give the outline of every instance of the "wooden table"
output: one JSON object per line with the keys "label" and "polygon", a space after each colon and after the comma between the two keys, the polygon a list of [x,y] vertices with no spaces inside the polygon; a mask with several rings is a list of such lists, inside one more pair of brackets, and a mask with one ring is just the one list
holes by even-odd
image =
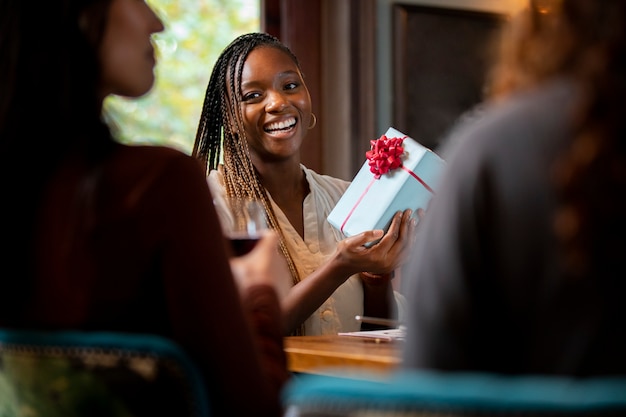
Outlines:
{"label": "wooden table", "polygon": [[324,374],[339,374],[368,372],[381,373],[387,373],[397,367],[400,362],[401,341],[391,341],[336,335],[327,335],[323,336],[295,336],[285,337],[284,346],[287,357],[289,370],[293,372]]}

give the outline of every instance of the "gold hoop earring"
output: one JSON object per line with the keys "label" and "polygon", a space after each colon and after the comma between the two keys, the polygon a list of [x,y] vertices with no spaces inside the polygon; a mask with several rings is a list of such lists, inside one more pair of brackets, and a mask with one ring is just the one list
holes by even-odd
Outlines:
{"label": "gold hoop earring", "polygon": [[312,119],[312,123],[308,126],[308,130],[309,130],[313,129],[316,125],[317,123],[317,119],[315,114],[313,113],[311,113]]}

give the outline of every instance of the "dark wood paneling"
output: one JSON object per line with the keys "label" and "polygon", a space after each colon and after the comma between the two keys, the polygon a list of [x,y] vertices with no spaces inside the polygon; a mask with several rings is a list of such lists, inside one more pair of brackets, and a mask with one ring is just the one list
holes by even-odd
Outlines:
{"label": "dark wood paneling", "polygon": [[355,175],[365,161],[365,152],[370,149],[370,140],[376,139],[382,132],[376,132],[376,59],[377,54],[376,41],[376,1],[351,0],[351,36],[350,43],[354,46],[351,50],[352,55],[350,60],[353,64],[351,68],[351,101],[350,106],[352,115],[351,120],[351,157],[349,163],[352,171]]}
{"label": "dark wood paneling", "polygon": [[[321,20],[321,2],[306,0],[284,0],[281,4],[281,35],[282,39],[298,57],[312,101],[313,113],[319,115],[321,106],[321,45],[320,41],[322,25]],[[321,126],[325,122],[318,117],[317,126],[310,130],[302,147],[302,161],[306,166],[320,172],[322,167],[322,156]]]}
{"label": "dark wood paneling", "polygon": [[[311,96],[314,114],[319,115],[321,106],[321,44],[320,39],[322,27],[321,18],[321,2],[306,0],[264,0],[261,4],[262,11],[261,16],[262,20],[261,25],[262,29],[276,36],[292,50],[298,58]],[[322,165],[322,154],[321,125],[325,122],[318,117],[318,125],[309,131],[301,150],[302,162],[308,167],[321,173]]]}
{"label": "dark wood paneling", "polygon": [[261,31],[268,33],[276,37],[280,38],[280,0],[260,0],[260,25]]}
{"label": "dark wood paneling", "polygon": [[[441,139],[462,113],[481,100],[492,41],[505,19],[504,15],[470,10],[397,3],[390,3],[391,10],[392,66],[392,125],[413,137],[429,148],[436,149]],[[261,0],[262,29],[278,37],[293,50],[299,59],[312,97],[313,110],[318,116],[318,124],[309,134],[302,148],[302,160],[305,165],[320,172],[324,172],[322,131],[331,131],[321,114],[324,107],[322,89],[325,83],[321,74],[333,74],[333,66],[347,63],[324,62],[322,49],[323,17],[341,5],[334,0]],[[350,42],[349,77],[349,128],[345,127],[336,138],[326,138],[327,146],[332,146],[333,140],[347,140],[350,144],[349,154],[342,163],[355,173],[364,161],[364,153],[369,147],[369,141],[381,133],[376,131],[378,95],[376,88],[376,64],[377,60],[376,31],[378,25],[375,0],[341,0],[349,3],[349,40],[338,38],[337,42]]]}
{"label": "dark wood paneling", "polygon": [[393,83],[394,87],[393,108],[394,126],[429,148],[436,149],[440,140],[463,112],[469,109],[481,100],[487,68],[493,48],[493,40],[504,20],[499,14],[433,7],[396,4],[393,9],[393,69]]}

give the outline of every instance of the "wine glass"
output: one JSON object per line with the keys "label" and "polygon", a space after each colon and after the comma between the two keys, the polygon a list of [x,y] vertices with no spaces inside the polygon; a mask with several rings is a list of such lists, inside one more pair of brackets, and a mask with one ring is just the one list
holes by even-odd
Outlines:
{"label": "wine glass", "polygon": [[221,220],[224,233],[231,243],[232,250],[235,256],[242,256],[252,250],[264,232],[268,227],[264,207],[260,201],[252,199],[231,197],[226,199],[226,205],[228,209],[228,218],[222,218]]}

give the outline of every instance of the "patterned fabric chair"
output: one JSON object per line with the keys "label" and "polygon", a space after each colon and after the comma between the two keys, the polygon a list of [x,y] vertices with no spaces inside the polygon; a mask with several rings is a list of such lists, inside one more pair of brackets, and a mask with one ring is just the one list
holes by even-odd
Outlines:
{"label": "patterned fabric chair", "polygon": [[400,371],[385,379],[364,376],[360,379],[307,374],[293,379],[284,391],[283,401],[287,410],[286,417],[338,417],[342,416],[359,417],[475,417],[514,417],[533,416],[537,417],[568,416],[584,417],[597,416],[626,416],[626,376],[620,377],[579,379],[562,377],[534,376],[509,376],[475,373],[444,373],[420,371]]}
{"label": "patterned fabric chair", "polygon": [[209,417],[208,401],[202,378],[185,352],[173,342],[159,336],[102,332],[78,332],[72,331],[46,332],[0,329],[0,417],[101,417],[153,417],[158,416]]}

